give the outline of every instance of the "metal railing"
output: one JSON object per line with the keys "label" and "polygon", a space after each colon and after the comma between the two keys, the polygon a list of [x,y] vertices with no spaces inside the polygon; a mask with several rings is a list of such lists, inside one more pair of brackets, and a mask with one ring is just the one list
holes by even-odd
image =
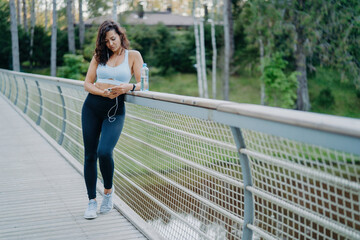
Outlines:
{"label": "metal railing", "polygon": [[[152,92],[136,92],[126,96],[126,118],[123,132],[114,152],[115,166],[114,180],[118,196],[165,239],[360,239],[360,120],[284,109]],[[82,104],[86,95],[81,81],[71,80],[0,70],[0,91],[74,157],[83,164],[83,149],[80,119]]]}

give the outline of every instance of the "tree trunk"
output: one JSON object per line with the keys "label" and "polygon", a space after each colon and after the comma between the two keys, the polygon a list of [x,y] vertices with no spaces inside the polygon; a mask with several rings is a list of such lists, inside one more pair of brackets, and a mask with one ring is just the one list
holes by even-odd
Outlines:
{"label": "tree trunk", "polygon": [[112,16],[113,21],[117,22],[117,8],[118,2],[117,0],[113,0]]}
{"label": "tree trunk", "polygon": [[47,33],[48,29],[48,2],[49,1],[45,0],[45,30]]}
{"label": "tree trunk", "polygon": [[[295,32],[296,30],[295,37],[295,55],[296,71],[300,73],[297,77],[298,85],[296,107],[297,110],[309,111],[311,107],[310,102],[308,91],[307,80],[306,60],[305,47],[305,43],[306,39],[304,35],[304,30],[305,26],[302,25],[300,17],[296,10],[294,19],[295,25]],[[298,0],[299,9],[303,9],[305,0]]]}
{"label": "tree trunk", "polygon": [[23,24],[24,30],[27,34],[28,31],[27,20],[27,13],[26,0],[23,0]]}
{"label": "tree trunk", "polygon": [[216,40],[215,33],[215,19],[214,14],[215,10],[216,0],[213,0],[213,7],[211,15],[211,37],[213,54],[212,59],[212,98],[215,99],[216,99],[216,92],[217,88],[216,79],[216,74],[217,56]]}
{"label": "tree trunk", "polygon": [[29,54],[30,60],[30,66],[32,69],[33,65],[33,52],[34,38],[35,20],[35,0],[32,0],[31,2],[30,11],[31,19],[30,24],[31,22],[30,31],[30,50]]}
{"label": "tree trunk", "polygon": [[68,48],[70,53],[75,54],[75,42],[74,25],[72,9],[72,0],[67,0],[67,17],[68,35]]}
{"label": "tree trunk", "polygon": [[224,3],[224,7],[223,12],[224,12],[223,16],[224,22],[224,60],[223,79],[224,83],[223,88],[223,96],[224,100],[229,100],[229,80],[230,60],[231,53],[230,38],[229,19],[228,14],[228,10],[229,0],[225,0]]}
{"label": "tree trunk", "polygon": [[202,72],[200,52],[201,52],[200,47],[200,41],[199,36],[198,23],[196,18],[194,16],[194,33],[195,37],[196,53],[196,61],[197,77],[198,81],[199,97],[204,97],[203,94],[203,89]]}
{"label": "tree trunk", "polygon": [[56,4],[56,0],[53,0],[53,22],[52,26],[51,43],[51,76],[56,76],[56,61],[57,55],[56,57],[57,45],[57,17]]}
{"label": "tree trunk", "polygon": [[230,50],[230,57],[229,55],[230,60],[232,59],[235,49],[233,24],[232,9],[232,0],[227,0],[227,6],[226,8],[228,21],[229,31]]}
{"label": "tree trunk", "polygon": [[82,4],[82,0],[79,0],[79,37],[80,49],[83,49],[84,42],[85,36],[85,27],[83,19],[83,13]]}
{"label": "tree trunk", "polygon": [[194,0],[193,3],[193,7],[192,12],[193,10],[194,28],[195,41],[196,51],[196,63],[197,75],[198,87],[199,97],[203,97],[203,90],[202,73],[201,69],[200,44],[199,33],[198,26],[198,22],[196,18],[195,13],[196,0]]}
{"label": "tree trunk", "polygon": [[[260,36],[259,39],[259,45],[260,61],[260,65],[261,75],[265,74],[264,73],[264,47],[262,39],[262,36]],[[265,105],[265,97],[266,99],[265,90],[265,84],[263,80],[261,80],[261,105]]]}
{"label": "tree trunk", "polygon": [[19,0],[17,0],[16,5],[17,9],[16,7],[17,11],[17,23],[20,24],[21,24],[21,1]]}
{"label": "tree trunk", "polygon": [[17,23],[16,14],[15,0],[10,0],[9,5],[10,3],[10,13],[11,29],[11,33],[12,53],[12,58],[13,70],[16,71],[20,71],[19,51],[18,29]]}
{"label": "tree trunk", "polygon": [[307,80],[306,61],[306,57],[304,47],[304,39],[301,38],[303,37],[298,35],[298,39],[297,39],[295,55],[296,63],[296,71],[300,73],[297,77],[298,82],[297,99],[296,105],[298,110],[309,111],[311,106],[310,103],[308,91]]}
{"label": "tree trunk", "polygon": [[204,30],[204,23],[202,18],[200,21],[200,42],[201,60],[201,69],[202,73],[203,91],[203,97],[208,98],[208,88],[207,81],[206,66],[205,49]]}

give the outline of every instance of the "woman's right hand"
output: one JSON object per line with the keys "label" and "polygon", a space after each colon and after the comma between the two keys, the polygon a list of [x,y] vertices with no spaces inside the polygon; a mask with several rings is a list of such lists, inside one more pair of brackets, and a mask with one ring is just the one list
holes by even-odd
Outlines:
{"label": "woman's right hand", "polygon": [[118,94],[112,91],[107,91],[109,90],[105,89],[104,88],[102,96],[105,97],[109,97],[107,98],[113,99],[117,97],[118,95]]}

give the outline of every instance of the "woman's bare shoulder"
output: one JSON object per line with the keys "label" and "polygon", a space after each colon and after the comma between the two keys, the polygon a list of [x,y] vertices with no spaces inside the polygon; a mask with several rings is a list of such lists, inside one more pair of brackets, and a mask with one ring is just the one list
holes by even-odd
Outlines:
{"label": "woman's bare shoulder", "polygon": [[135,50],[127,50],[129,51],[129,55],[133,56],[137,56],[141,55],[139,51]]}

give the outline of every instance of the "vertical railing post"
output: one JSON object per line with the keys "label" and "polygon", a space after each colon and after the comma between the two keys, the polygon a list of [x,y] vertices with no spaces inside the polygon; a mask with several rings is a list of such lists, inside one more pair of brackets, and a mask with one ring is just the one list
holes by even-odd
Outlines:
{"label": "vertical railing post", "polygon": [[6,96],[5,93],[6,93],[6,89],[7,85],[6,82],[5,73],[3,73],[3,91],[2,89],[4,96]]}
{"label": "vertical railing post", "polygon": [[63,109],[63,120],[62,129],[58,142],[61,146],[62,144],[63,141],[66,128],[66,115],[65,102],[64,97],[62,93],[62,91],[60,87],[61,86],[57,86],[59,93],[62,103]]}
{"label": "vertical railing post", "polygon": [[14,105],[18,105],[17,104],[18,99],[19,91],[17,80],[14,74],[13,78],[14,76],[14,80],[16,89],[16,94],[14,102]]}
{"label": "vertical railing post", "polygon": [[26,82],[25,77],[23,79],[25,87],[26,95],[25,104],[23,112],[26,114],[28,106],[29,99],[28,86]]}
{"label": "vertical railing post", "polygon": [[0,92],[3,92],[4,81],[3,78],[3,73],[0,73]]}
{"label": "vertical railing post", "polygon": [[41,91],[38,81],[35,81],[38,89],[40,101],[40,104],[39,102],[40,108],[38,118],[36,124],[39,125],[40,125],[42,113],[43,111],[43,104]]}
{"label": "vertical railing post", "polygon": [[253,224],[254,218],[254,202],[252,193],[245,188],[248,186],[252,186],[252,179],[249,161],[247,155],[240,153],[240,150],[246,148],[245,143],[240,129],[236,127],[231,127],[231,128],[238,152],[242,171],[244,187],[244,219],[243,234],[242,239],[252,239],[253,233],[251,229],[247,227],[247,224]]}
{"label": "vertical railing post", "polygon": [[11,82],[9,74],[8,73],[7,77],[9,85],[9,91],[8,96],[7,96],[10,101],[11,99],[12,86]]}

